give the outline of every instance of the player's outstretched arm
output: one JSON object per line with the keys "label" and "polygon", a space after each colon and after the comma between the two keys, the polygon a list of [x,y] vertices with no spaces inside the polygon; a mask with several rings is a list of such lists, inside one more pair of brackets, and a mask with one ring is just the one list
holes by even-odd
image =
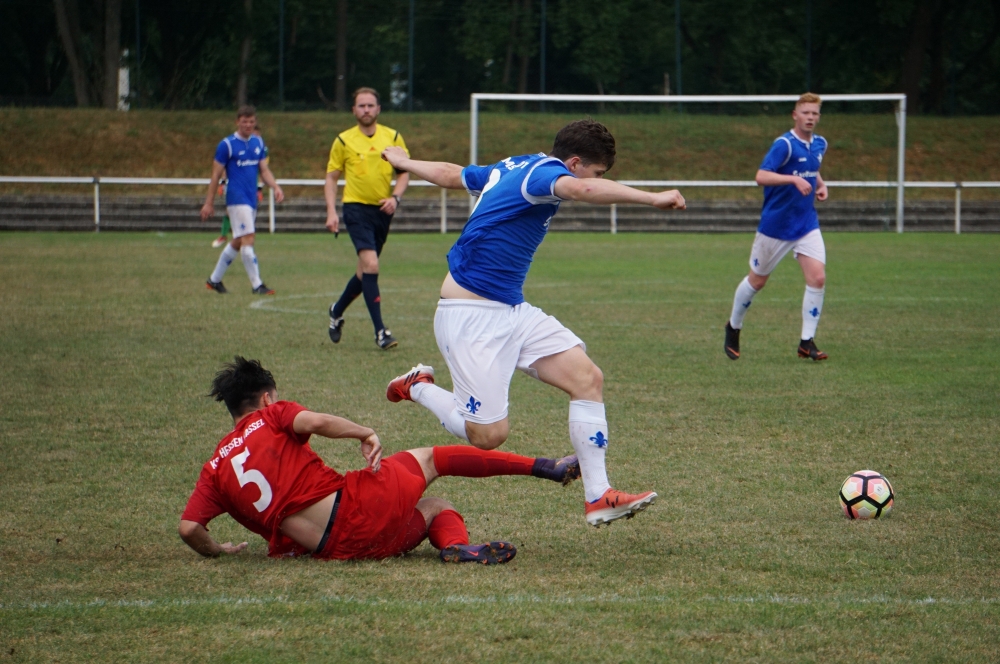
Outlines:
{"label": "player's outstretched arm", "polygon": [[464,189],[461,176],[462,167],[453,163],[422,161],[410,159],[402,148],[393,146],[382,151],[382,158],[386,160],[398,171],[404,171],[441,187],[451,189]]}
{"label": "player's outstretched arm", "polygon": [[372,470],[377,471],[380,465],[382,450],[378,437],[373,429],[359,425],[347,419],[331,415],[309,411],[302,411],[293,419],[293,429],[300,434],[318,435],[333,439],[352,438],[361,441],[361,451],[369,466]]}
{"label": "player's outstretched arm", "polygon": [[185,543],[198,553],[207,557],[217,557],[223,554],[236,554],[247,548],[249,542],[243,542],[237,545],[228,542],[220,544],[213,539],[204,526],[194,521],[180,520],[179,535]]}
{"label": "player's outstretched arm", "polygon": [[673,190],[658,192],[647,192],[623,185],[613,181],[596,178],[578,178],[566,176],[559,178],[555,184],[554,192],[560,199],[585,202],[598,205],[621,204],[640,204],[652,206],[661,209],[686,209],[686,203],[679,191]]}

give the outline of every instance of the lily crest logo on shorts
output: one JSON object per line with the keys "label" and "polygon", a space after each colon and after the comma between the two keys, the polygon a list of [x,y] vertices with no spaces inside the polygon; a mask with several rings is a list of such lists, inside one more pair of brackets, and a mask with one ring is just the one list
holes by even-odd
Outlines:
{"label": "lily crest logo on shorts", "polygon": [[469,402],[466,404],[466,408],[468,409],[471,414],[475,414],[481,406],[481,402],[476,400],[474,396],[470,396]]}
{"label": "lily crest logo on shorts", "polygon": [[590,441],[600,448],[607,448],[608,440],[602,431],[598,431],[595,436],[589,438]]}

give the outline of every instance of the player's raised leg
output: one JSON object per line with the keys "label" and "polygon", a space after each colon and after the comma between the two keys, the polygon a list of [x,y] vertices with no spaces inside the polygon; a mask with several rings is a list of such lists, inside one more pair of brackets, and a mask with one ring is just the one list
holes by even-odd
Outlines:
{"label": "player's raised leg", "polygon": [[603,403],[603,374],[580,346],[542,358],[531,364],[539,379],[570,394],[569,425],[570,440],[579,460],[586,500],[585,515],[589,524],[596,526],[622,518],[630,518],[655,501],[657,494],[651,491],[638,494],[628,494],[611,488],[606,471],[605,458],[609,441],[605,407]]}
{"label": "player's raised leg", "polygon": [[[504,452],[486,451],[467,446],[440,446],[431,448],[420,448],[406,451],[421,465],[427,486],[440,476],[456,476],[477,478],[507,475],[528,475],[561,483],[565,486],[581,476],[577,457],[570,456],[559,459],[532,458]],[[471,546],[463,518],[448,502],[441,498],[425,497],[418,502],[417,509],[424,517],[430,542],[439,551],[443,562],[477,562],[483,564],[499,564],[509,561],[516,553],[516,548],[508,542],[497,541]]]}
{"label": "player's raised leg", "polygon": [[387,387],[387,399],[395,403],[405,400],[411,400],[429,409],[448,432],[464,441],[469,442],[466,426],[466,422],[453,393],[434,385],[434,367],[418,364],[407,372],[393,379]]}
{"label": "player's raised leg", "polygon": [[511,453],[492,450],[481,450],[472,446],[456,445],[421,448],[405,451],[415,458],[422,468],[427,486],[439,477],[451,476],[477,478],[500,476],[524,475],[557,482],[565,486],[581,476],[578,458],[572,455],[556,459],[528,457]]}

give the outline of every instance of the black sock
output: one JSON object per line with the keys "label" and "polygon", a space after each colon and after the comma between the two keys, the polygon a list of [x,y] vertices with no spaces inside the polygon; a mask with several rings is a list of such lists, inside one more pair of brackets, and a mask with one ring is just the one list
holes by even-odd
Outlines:
{"label": "black sock", "polygon": [[381,317],[380,306],[380,296],[378,284],[378,274],[363,273],[362,278],[362,285],[365,301],[369,311],[376,333],[385,328]]}
{"label": "black sock", "polygon": [[362,281],[354,274],[347,284],[340,298],[333,308],[333,315],[336,319],[342,317],[348,306],[362,293],[363,289]]}
{"label": "black sock", "polygon": [[557,481],[561,481],[563,472],[560,470],[557,474],[555,466],[556,459],[536,458],[531,471],[531,475],[537,478],[547,479]]}

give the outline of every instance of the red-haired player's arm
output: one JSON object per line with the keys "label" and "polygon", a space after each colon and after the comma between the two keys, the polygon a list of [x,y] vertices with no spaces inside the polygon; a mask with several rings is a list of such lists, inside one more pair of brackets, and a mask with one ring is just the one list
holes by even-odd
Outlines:
{"label": "red-haired player's arm", "polygon": [[350,438],[360,440],[362,453],[372,470],[378,470],[382,453],[381,447],[378,437],[372,428],[364,427],[344,418],[326,414],[303,410],[296,415],[293,421],[293,429],[297,434],[306,435],[314,434],[333,439]]}

